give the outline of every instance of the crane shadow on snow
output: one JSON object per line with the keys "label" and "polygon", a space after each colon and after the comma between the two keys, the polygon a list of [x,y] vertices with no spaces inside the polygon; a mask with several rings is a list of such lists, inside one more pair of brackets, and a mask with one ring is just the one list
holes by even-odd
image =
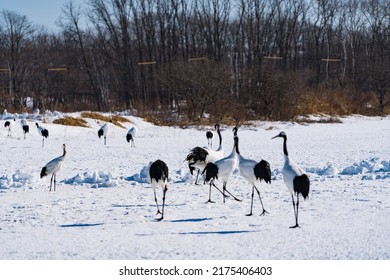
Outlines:
{"label": "crane shadow on snow", "polygon": [[135,204],[112,204],[112,207],[117,208],[141,208],[146,206],[148,205],[137,204],[139,205]]}
{"label": "crane shadow on snow", "polygon": [[103,223],[78,223],[74,224],[67,224],[59,225],[59,227],[64,228],[82,227],[87,227],[100,226],[105,224]]}
{"label": "crane shadow on snow", "polygon": [[[155,204],[112,204],[112,207],[117,208],[138,208],[151,207],[155,207]],[[164,206],[169,207],[178,207],[187,205],[183,203],[181,204],[167,204]]]}
{"label": "crane shadow on snow", "polygon": [[212,234],[221,235],[239,234],[255,232],[255,231],[242,230],[239,230],[235,231],[207,231],[201,232],[203,231],[195,232],[189,232],[177,233],[180,235],[214,235]]}
{"label": "crane shadow on snow", "polygon": [[200,222],[204,221],[213,220],[212,218],[191,218],[193,219],[189,218],[191,219],[186,219],[172,220],[171,222],[177,223],[188,222]]}

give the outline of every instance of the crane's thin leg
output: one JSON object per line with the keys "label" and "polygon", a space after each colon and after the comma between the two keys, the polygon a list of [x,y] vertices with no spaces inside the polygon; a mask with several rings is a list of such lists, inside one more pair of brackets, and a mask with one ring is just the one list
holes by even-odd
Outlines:
{"label": "crane's thin leg", "polygon": [[54,175],[54,191],[56,191],[56,175]]}
{"label": "crane's thin leg", "polygon": [[223,199],[223,203],[225,203],[225,197],[228,195],[225,195],[226,186],[226,182],[223,182],[223,189],[222,187],[223,193],[222,191]]}
{"label": "crane's thin leg", "polygon": [[42,139],[42,147],[44,147],[44,136]]}
{"label": "crane's thin leg", "polygon": [[104,145],[106,145],[106,137],[104,137]]}
{"label": "crane's thin leg", "polygon": [[252,186],[252,191],[251,200],[251,204],[250,213],[245,216],[252,216],[253,201],[254,197],[254,188],[256,187]]}
{"label": "crane's thin leg", "polygon": [[299,227],[298,221],[298,217],[299,203],[299,195],[297,195],[297,198],[296,209],[297,207],[296,212],[296,227]]}
{"label": "crane's thin leg", "polygon": [[261,204],[263,211],[260,215],[261,216],[265,215],[266,213],[269,214],[269,212],[264,209],[263,203],[261,197],[260,192],[255,185],[254,187],[256,190],[258,194]]}
{"label": "crane's thin leg", "polygon": [[237,201],[241,202],[243,200],[236,198],[238,197],[236,197],[230,192],[225,188],[225,190],[232,198],[233,196],[233,200],[234,199]]}
{"label": "crane's thin leg", "polygon": [[224,198],[224,203],[225,201],[225,197],[226,195],[224,193],[225,191],[226,192],[237,201],[242,201],[236,197],[230,192],[226,189],[226,186],[227,182],[224,182],[223,189],[224,192],[223,191]]}
{"label": "crane's thin leg", "polygon": [[222,191],[215,185],[213,180],[211,180],[210,183],[209,195],[209,199],[208,202],[212,203],[216,203],[213,201],[211,201],[211,188],[212,186],[216,188],[224,197],[228,197],[228,195],[224,194],[223,191]]}
{"label": "crane's thin leg", "polygon": [[200,171],[200,169],[198,169],[197,175],[195,183],[195,185],[198,185],[198,179]]}
{"label": "crane's thin leg", "polygon": [[[290,228],[295,228],[299,227],[298,223],[297,222],[297,211],[295,202],[294,197],[292,194],[292,199],[294,211],[295,218],[296,224],[295,226],[291,226]],[[299,205],[299,202],[297,197],[297,205]]]}
{"label": "crane's thin leg", "polygon": [[164,212],[165,202],[165,198],[167,190],[167,188],[164,188],[163,193],[163,199],[162,210],[161,217],[158,219],[156,220],[160,220],[159,221],[163,219],[164,217]]}
{"label": "crane's thin leg", "polygon": [[154,190],[153,188],[155,201],[157,207],[157,211],[156,215],[159,214],[161,214],[158,204],[156,194],[155,188]]}
{"label": "crane's thin leg", "polygon": [[[214,184],[214,181],[212,181],[212,185],[222,194],[224,193]],[[225,194],[224,196],[227,197],[229,196]]]}
{"label": "crane's thin leg", "polygon": [[51,191],[53,180],[54,175],[53,173],[51,177],[50,184],[49,191]]}
{"label": "crane's thin leg", "polygon": [[209,192],[209,200],[206,202],[211,203],[215,203],[215,202],[211,200],[211,192],[212,186],[213,186],[220,191],[215,185],[213,182],[213,180],[210,181]]}

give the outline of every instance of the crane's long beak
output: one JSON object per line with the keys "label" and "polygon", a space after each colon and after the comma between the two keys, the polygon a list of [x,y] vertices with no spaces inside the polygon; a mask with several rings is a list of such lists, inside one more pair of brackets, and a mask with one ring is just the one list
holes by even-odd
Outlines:
{"label": "crane's long beak", "polygon": [[274,139],[281,136],[279,135],[277,135],[273,137],[270,139]]}

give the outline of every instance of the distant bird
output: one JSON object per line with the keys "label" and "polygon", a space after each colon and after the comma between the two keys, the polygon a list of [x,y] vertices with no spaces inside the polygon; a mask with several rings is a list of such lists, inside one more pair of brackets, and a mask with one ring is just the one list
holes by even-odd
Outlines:
{"label": "distant bird", "polygon": [[56,189],[56,175],[59,170],[61,167],[63,161],[64,161],[66,154],[66,147],[64,143],[63,145],[63,155],[56,158],[55,158],[46,164],[42,169],[40,174],[40,178],[41,178],[47,175],[52,174],[50,182],[50,186],[49,191],[51,191],[53,183],[54,180],[54,192]]}
{"label": "distant bird", "polygon": [[16,121],[16,119],[15,118],[11,119],[13,120],[5,121],[4,126],[6,129],[8,126],[8,136],[12,136],[11,131],[11,130],[13,126]]}
{"label": "distant bird", "polygon": [[[285,132],[281,132],[281,133],[272,138],[273,139],[279,137],[284,139],[283,149],[285,157],[285,161],[284,166],[282,171],[283,179],[291,195],[294,211],[296,225],[289,228],[295,228],[299,227],[298,220],[299,198],[299,194],[305,199],[308,197],[310,188],[310,181],[308,177],[305,173],[303,169],[302,169],[293,161],[289,157],[287,149],[287,136]],[[294,195],[296,198],[296,202],[295,204]]]}
{"label": "distant bird", "polygon": [[131,140],[131,146],[135,147],[134,139],[136,135],[138,130],[137,129],[136,127],[133,127],[129,129],[127,133],[126,138],[127,142],[130,142]]}
{"label": "distant bird", "polygon": [[207,131],[206,133],[206,137],[208,142],[208,146],[211,147],[212,147],[212,143],[213,133],[212,131]]}
{"label": "distant bird", "polygon": [[[168,189],[167,185],[168,177],[169,172],[166,163],[161,160],[157,160],[151,164],[149,169],[148,176],[148,182],[152,185],[154,193],[155,202],[157,207],[157,213],[155,214],[161,214],[161,217],[156,220],[161,220],[165,217],[164,216],[165,196]],[[156,192],[156,188],[160,186],[163,190],[162,211],[160,211],[159,206],[157,200]]]}
{"label": "distant bird", "polygon": [[[223,195],[223,201],[225,204],[225,196],[226,198],[225,191],[236,200],[241,202],[241,200],[237,198],[226,189],[226,186],[229,178],[237,166],[238,162],[238,137],[234,136],[234,145],[232,151],[230,155],[214,162],[208,162],[202,173],[203,175],[205,172],[205,182],[210,182],[209,197],[208,202],[214,202],[211,199],[211,187],[213,186],[219,190]],[[214,180],[221,180],[223,184],[222,192],[218,189],[214,183]]]}
{"label": "distant bird", "polygon": [[36,122],[36,126],[40,135],[43,137],[42,146],[43,148],[44,144],[44,140],[46,137],[47,139],[49,135],[49,131],[45,128],[41,126],[37,123]]}
{"label": "distant bird", "polygon": [[[238,147],[238,143],[237,144],[237,150],[239,166],[240,173],[242,177],[252,185],[251,205],[250,212],[247,216],[251,216],[252,214],[254,195],[255,189],[258,194],[263,211],[260,215],[264,215],[268,213],[264,208],[262,200],[260,195],[260,191],[258,189],[255,184],[258,179],[260,182],[263,180],[267,183],[271,183],[271,171],[270,166],[268,162],[264,160],[258,162],[254,160],[244,158],[240,153]],[[233,130],[238,142],[237,132],[239,130],[237,125]]]}
{"label": "distant bird", "polygon": [[194,184],[198,184],[198,179],[200,172],[200,170],[204,170],[205,167],[208,162],[214,162],[218,160],[223,158],[224,154],[223,153],[222,136],[220,130],[220,125],[216,123],[215,128],[217,131],[219,138],[219,146],[216,151],[208,147],[196,147],[192,149],[186,158],[191,173],[193,176],[193,171],[197,169],[198,170],[196,179]]}
{"label": "distant bird", "polygon": [[26,134],[29,133],[29,126],[26,120],[27,119],[23,119],[21,120],[21,124],[24,134],[24,139],[26,139]]}
{"label": "distant bird", "polygon": [[106,145],[106,139],[109,129],[109,123],[112,123],[112,119],[110,119],[109,122],[108,122],[101,126],[99,130],[98,131],[98,136],[100,139],[103,135],[104,139],[104,145]]}

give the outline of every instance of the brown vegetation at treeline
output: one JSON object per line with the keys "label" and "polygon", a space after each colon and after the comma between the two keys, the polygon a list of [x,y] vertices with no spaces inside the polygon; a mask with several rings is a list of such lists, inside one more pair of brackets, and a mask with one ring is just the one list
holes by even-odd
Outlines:
{"label": "brown vegetation at treeline", "polygon": [[65,116],[61,118],[56,119],[52,122],[55,124],[59,124],[69,126],[89,127],[88,126],[88,122],[84,119],[92,119],[96,121],[104,123],[106,122],[110,122],[110,120],[113,124],[122,128],[125,128],[122,123],[130,123],[130,122],[127,118],[116,115],[111,115],[109,116],[105,115],[95,112],[81,112],[80,117],[77,117]]}
{"label": "brown vegetation at treeline", "polygon": [[134,114],[159,124],[212,123],[216,121],[228,123],[253,119],[290,120],[300,116],[314,114],[343,115],[354,114],[381,115],[390,113],[390,9],[387,0],[338,1],[328,0],[201,0],[195,1],[173,0],[169,1],[145,0],[90,0],[83,6],[77,6],[71,1],[63,6],[58,33],[50,33],[34,25],[24,16],[4,9],[0,15],[0,109],[11,111],[27,111],[35,108],[64,111],[112,111],[129,110]]}

